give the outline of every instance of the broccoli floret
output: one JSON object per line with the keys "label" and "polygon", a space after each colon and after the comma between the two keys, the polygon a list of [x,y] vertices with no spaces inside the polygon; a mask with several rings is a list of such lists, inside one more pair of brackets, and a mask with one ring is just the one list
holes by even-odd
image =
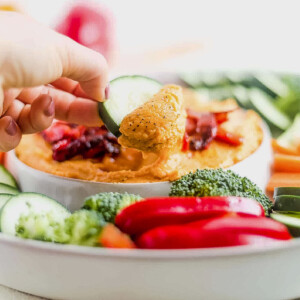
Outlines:
{"label": "broccoli floret", "polygon": [[101,215],[94,211],[80,210],[67,217],[59,221],[54,218],[54,214],[51,212],[43,214],[32,213],[20,217],[19,221],[16,227],[16,235],[23,238],[66,244],[72,244],[90,246],[99,246],[99,237],[102,230],[106,223]]}
{"label": "broccoli floret", "polygon": [[81,245],[90,246],[99,246],[99,237],[102,230],[106,223],[100,214],[94,211],[80,210],[75,212],[69,217],[65,221],[65,231],[69,238],[67,242],[69,244]]}
{"label": "broccoli floret", "polygon": [[52,212],[42,213],[36,213],[32,212],[27,215],[21,215],[18,222],[16,226],[16,235],[21,238],[38,240],[51,242],[62,243],[66,243],[69,238],[64,229],[64,224],[65,218],[58,219],[56,215]]}
{"label": "broccoli floret", "polygon": [[101,214],[106,222],[114,223],[115,217],[120,210],[138,201],[143,199],[138,195],[130,194],[126,193],[122,194],[122,193],[111,192],[107,193],[103,192],[89,197],[85,199],[85,202],[82,208],[87,210],[91,210],[96,211]]}
{"label": "broccoli floret", "polygon": [[171,185],[171,189],[170,196],[237,196],[251,198],[259,202],[263,207],[267,215],[272,204],[268,197],[263,192],[258,186],[245,177],[241,177],[230,170],[214,169],[204,169],[202,170],[198,170],[194,173],[190,173],[173,182]]}

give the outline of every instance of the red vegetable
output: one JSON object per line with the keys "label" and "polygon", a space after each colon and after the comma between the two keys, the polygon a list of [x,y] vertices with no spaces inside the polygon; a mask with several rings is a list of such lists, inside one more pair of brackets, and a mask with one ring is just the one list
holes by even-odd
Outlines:
{"label": "red vegetable", "polygon": [[68,10],[67,15],[61,21],[56,28],[57,31],[69,37],[79,43],[87,47],[99,52],[104,55],[107,60],[110,60],[114,51],[115,41],[114,22],[112,13],[102,6],[89,3],[88,5],[83,3],[76,4]]}
{"label": "red vegetable", "polygon": [[243,137],[240,136],[236,134],[225,131],[223,128],[219,127],[218,127],[216,136],[216,140],[218,140],[229,144],[234,146],[238,146],[242,144],[243,142]]}
{"label": "red vegetable", "polygon": [[197,151],[207,149],[214,138],[215,138],[217,130],[217,125],[215,117],[213,113],[208,113],[196,112],[187,108],[186,135],[187,135],[186,140],[188,144],[188,150],[192,150]]}
{"label": "red vegetable", "polygon": [[118,156],[120,152],[120,146],[117,141],[117,138],[108,131],[105,127],[89,127],[61,122],[56,122],[49,128],[42,132],[42,135],[45,140],[52,145],[52,149],[53,153],[52,158],[57,161],[61,162],[72,158],[78,155],[81,155],[85,158],[96,158],[100,160],[106,155],[114,157]]}
{"label": "red vegetable", "polygon": [[240,217],[231,213],[229,216],[218,217],[211,219],[199,221],[183,225],[177,225],[157,227],[142,234],[136,241],[137,246],[141,248],[154,249],[172,249],[195,248],[201,248],[220,247],[246,245],[268,244],[268,243],[280,240],[289,240],[291,237],[286,227],[280,223],[264,217],[259,217],[255,218],[246,216]]}
{"label": "red vegetable", "polygon": [[182,147],[182,151],[184,152],[189,150],[189,138],[187,133],[185,132],[183,139]]}
{"label": "red vegetable", "polygon": [[133,235],[140,234],[152,228],[164,225],[168,225],[181,224],[203,219],[210,218],[230,212],[235,212],[244,214],[248,214],[256,216],[264,216],[264,211],[262,207],[257,201],[250,199],[238,197],[224,196],[216,196],[214,197],[172,197],[150,198],[140,202],[138,202],[125,208],[116,216],[115,223],[123,232]]}

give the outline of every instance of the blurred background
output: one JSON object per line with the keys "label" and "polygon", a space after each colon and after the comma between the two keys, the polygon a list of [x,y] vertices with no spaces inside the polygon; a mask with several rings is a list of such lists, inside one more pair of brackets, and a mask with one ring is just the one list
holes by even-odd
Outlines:
{"label": "blurred background", "polygon": [[[109,10],[106,17],[115,23],[115,32],[110,32],[116,39],[118,49],[116,55],[118,68],[144,69],[144,64],[157,71],[166,70],[210,68],[217,69],[224,68],[229,69],[244,68],[251,69],[299,71],[300,67],[299,55],[300,51],[300,41],[298,37],[298,31],[300,27],[299,8],[299,1],[284,0],[274,1],[263,0],[257,1],[220,1],[212,0],[208,1],[194,0],[153,0],[149,1],[141,0],[96,0],[92,1],[58,0],[20,0],[15,2],[27,13],[41,22],[53,27],[56,27],[63,17],[74,4],[79,2],[86,6],[90,2],[95,5],[99,5],[99,11]],[[2,2],[10,3],[14,1],[0,0]]]}
{"label": "blurred background", "polygon": [[141,0],[87,0],[83,1],[69,0],[0,0],[0,8],[11,10],[18,10],[33,17],[39,21],[72,38],[84,45],[102,53],[107,59],[110,65],[110,73],[111,79],[119,74],[142,73],[156,73],[167,72],[176,76],[176,80],[196,90],[205,101],[234,97],[242,107],[255,109],[270,125],[273,135],[277,136],[290,127],[300,109],[300,80],[298,74],[300,70],[300,42],[298,31],[300,27],[299,8],[299,1],[295,0],[273,1],[244,1],[158,0],[145,1]]}

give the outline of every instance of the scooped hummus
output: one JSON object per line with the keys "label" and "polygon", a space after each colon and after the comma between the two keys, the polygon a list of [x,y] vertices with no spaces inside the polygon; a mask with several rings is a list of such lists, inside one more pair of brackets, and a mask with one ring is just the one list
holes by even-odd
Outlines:
{"label": "scooped hummus", "polygon": [[[23,162],[33,168],[59,176],[101,182],[121,182],[125,183],[169,181],[176,180],[181,176],[197,169],[210,168],[227,168],[246,158],[254,152],[261,144],[263,137],[261,126],[261,120],[255,112],[241,110],[233,100],[217,101],[206,103],[199,101],[191,91],[182,93],[181,86],[167,85],[148,102],[130,114],[123,120],[120,130],[123,135],[119,138],[120,148],[118,155],[112,155],[106,154],[99,159],[95,158],[84,158],[79,155],[61,162],[53,160],[53,150],[51,145],[39,134],[24,136],[16,151],[18,158]],[[185,135],[185,128],[186,114],[182,107],[191,109],[195,112],[216,113],[228,111],[226,120],[217,126],[228,133],[237,134],[243,140],[241,144],[233,145],[214,138],[199,150],[182,148],[182,140]]]}
{"label": "scooped hummus", "polygon": [[119,139],[119,143],[124,147],[137,149],[146,152],[160,152],[167,150],[173,152],[178,151],[180,148],[185,130],[185,126],[186,114],[183,105],[183,93],[181,87],[174,85],[167,85],[160,90],[156,95],[142,106],[138,108],[124,118],[120,127],[121,136]]}

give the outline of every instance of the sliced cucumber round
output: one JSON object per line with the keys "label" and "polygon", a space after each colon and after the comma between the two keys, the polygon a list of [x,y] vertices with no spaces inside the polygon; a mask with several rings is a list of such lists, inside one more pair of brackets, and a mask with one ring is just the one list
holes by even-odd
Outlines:
{"label": "sliced cucumber round", "polygon": [[0,183],[3,183],[14,187],[17,188],[17,184],[16,181],[12,175],[4,166],[0,165]]}
{"label": "sliced cucumber round", "polygon": [[282,134],[278,137],[277,142],[281,145],[288,148],[296,148],[298,147],[298,143],[300,136],[300,113],[298,113],[295,118],[292,125]]}
{"label": "sliced cucumber round", "polygon": [[13,195],[9,194],[0,194],[0,211],[2,208]]}
{"label": "sliced cucumber round", "polygon": [[0,183],[0,193],[8,194],[12,194],[14,195],[19,193],[19,190],[16,188],[12,186],[2,183]]}
{"label": "sliced cucumber round", "polygon": [[8,234],[12,235],[16,235],[16,226],[18,223],[21,216],[26,216],[31,213],[38,214],[53,212],[58,222],[70,215],[70,212],[61,204],[53,199],[41,194],[33,193],[21,193],[10,198],[10,199],[3,207],[0,214],[0,228],[2,232]]}
{"label": "sliced cucumber round", "polygon": [[110,94],[109,99],[102,103],[99,103],[99,108],[98,108],[100,117],[108,129],[116,136],[120,136],[119,128],[122,121],[124,117],[143,104],[151,98],[155,94],[160,90],[162,85],[158,81],[144,76],[136,75],[131,76],[125,76],[119,77],[115,79],[110,82]]}
{"label": "sliced cucumber round", "polygon": [[277,213],[271,213],[270,216],[273,219],[285,225],[289,230],[292,236],[297,237],[299,237],[300,235],[300,216],[296,214],[291,213],[287,214]]}
{"label": "sliced cucumber round", "polygon": [[283,113],[275,106],[270,97],[262,91],[256,88],[250,88],[249,91],[249,98],[251,102],[252,108],[262,115],[266,120],[278,128],[279,128],[283,130],[287,129],[291,124],[291,122],[288,116]]}
{"label": "sliced cucumber round", "polygon": [[279,195],[281,196],[276,196],[275,199],[274,210],[279,211],[291,211],[300,212],[300,196],[288,195]]}
{"label": "sliced cucumber round", "polygon": [[300,196],[300,187],[276,187],[274,190],[274,198],[278,196],[285,195],[289,195]]}

